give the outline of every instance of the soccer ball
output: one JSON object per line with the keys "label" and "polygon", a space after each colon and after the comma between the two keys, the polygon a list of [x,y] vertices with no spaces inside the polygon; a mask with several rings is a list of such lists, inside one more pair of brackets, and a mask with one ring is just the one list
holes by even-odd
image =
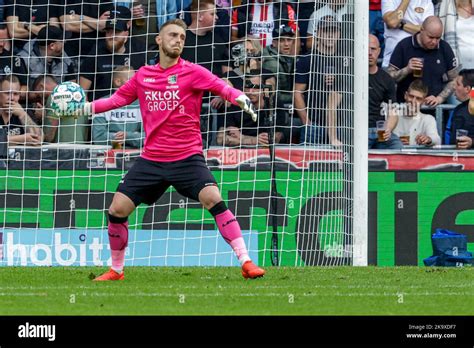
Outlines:
{"label": "soccer ball", "polygon": [[79,84],[72,82],[67,81],[60,84],[55,87],[51,95],[51,107],[56,115],[61,116],[73,116],[75,111],[76,111],[82,107],[86,100],[85,93],[83,89]]}

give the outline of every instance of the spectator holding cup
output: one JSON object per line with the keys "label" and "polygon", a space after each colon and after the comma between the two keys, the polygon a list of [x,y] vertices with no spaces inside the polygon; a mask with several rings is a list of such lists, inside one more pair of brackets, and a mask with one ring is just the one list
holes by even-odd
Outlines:
{"label": "spectator holding cup", "polygon": [[456,132],[456,147],[459,149],[468,149],[472,147],[472,138],[468,136],[468,131],[464,129],[457,129]]}
{"label": "spectator holding cup", "polygon": [[399,108],[400,115],[398,123],[393,132],[400,137],[400,139],[404,145],[422,145],[429,146],[441,144],[441,139],[438,133],[437,128],[436,121],[432,115],[420,113],[420,107],[425,99],[428,92],[427,86],[419,79],[411,83],[408,89],[405,93],[405,103],[402,108]]}
{"label": "spectator holding cup", "polygon": [[414,58],[412,64],[413,68],[413,77],[418,78],[422,78],[423,76],[423,70],[424,58],[422,57],[417,57],[419,58]]}
{"label": "spectator holding cup", "polygon": [[398,84],[397,93],[397,102],[404,102],[405,94],[410,84],[419,77],[428,88],[428,93],[423,104],[433,107],[443,103],[452,93],[454,89],[454,82],[458,72],[457,65],[457,61],[453,51],[449,44],[441,38],[443,31],[443,25],[439,18],[435,16],[429,16],[423,23],[419,32],[400,41],[395,48],[390,60],[390,65],[387,71]]}
{"label": "spectator holding cup", "polygon": [[472,138],[474,138],[474,118],[471,113],[471,105],[474,100],[474,69],[464,69],[459,72],[459,75],[456,79],[455,91],[454,92],[457,100],[461,102],[452,112],[451,116],[446,125],[445,142],[449,144],[456,144],[458,149],[470,149],[472,146]]}
{"label": "spectator holding cup", "polygon": [[392,131],[398,122],[398,118],[391,106],[395,99],[396,89],[395,83],[391,77],[382,69],[378,68],[377,61],[381,51],[378,38],[374,35],[369,35],[369,94],[368,145],[370,149],[401,149],[403,146],[399,139]]}
{"label": "spectator holding cup", "polygon": [[435,14],[433,3],[431,0],[381,0],[381,10],[383,18],[384,26],[385,48],[383,58],[382,67],[387,68],[390,62],[391,56],[397,44],[402,40],[415,34],[420,31],[420,27],[426,18]]}

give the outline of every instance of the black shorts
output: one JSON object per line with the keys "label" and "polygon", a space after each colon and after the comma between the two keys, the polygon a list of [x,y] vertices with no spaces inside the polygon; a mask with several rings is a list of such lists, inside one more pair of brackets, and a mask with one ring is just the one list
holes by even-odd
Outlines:
{"label": "black shorts", "polygon": [[205,186],[217,186],[216,181],[206,164],[204,157],[200,153],[179,161],[171,162],[155,162],[140,157],[120,182],[117,191],[123,193],[133,201],[136,207],[141,203],[154,204],[171,185],[182,195],[197,201],[199,193]]}

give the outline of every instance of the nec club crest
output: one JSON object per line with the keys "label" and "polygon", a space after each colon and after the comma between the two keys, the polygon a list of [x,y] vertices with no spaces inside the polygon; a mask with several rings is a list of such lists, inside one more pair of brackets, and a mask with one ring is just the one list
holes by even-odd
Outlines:
{"label": "nec club crest", "polygon": [[168,77],[168,83],[171,84],[176,84],[177,82],[177,75],[172,75]]}

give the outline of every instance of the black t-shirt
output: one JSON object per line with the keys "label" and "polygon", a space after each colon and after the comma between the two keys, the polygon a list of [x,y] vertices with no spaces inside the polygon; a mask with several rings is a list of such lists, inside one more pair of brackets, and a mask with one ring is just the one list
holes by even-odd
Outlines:
{"label": "black t-shirt", "polygon": [[[326,125],[327,104],[329,93],[334,91],[342,94],[343,100],[338,110],[350,107],[346,104],[351,102],[352,90],[353,86],[352,67],[352,59],[340,53],[333,55],[329,55],[323,54],[317,51],[313,51],[313,55],[305,55],[298,58],[296,66],[295,83],[306,84],[307,88],[305,96],[309,119],[314,123],[322,126]],[[326,75],[335,75],[335,80],[333,86],[327,86],[325,82]]]}
{"label": "black t-shirt", "polygon": [[5,77],[3,76],[15,75],[19,78],[21,85],[27,85],[28,81],[27,76],[27,70],[23,60],[18,56],[13,56],[10,51],[4,50],[0,55],[0,76]]}
{"label": "black t-shirt", "polygon": [[[99,0],[90,0],[86,1],[80,0],[55,0],[60,2],[61,6],[60,12],[60,16],[74,16],[74,20],[79,21],[81,20],[81,15],[93,18],[97,18],[109,8],[110,0],[105,4]],[[76,57],[85,55],[90,53],[95,54],[96,52],[90,50],[97,44],[97,38],[104,35],[94,30],[90,32],[77,32],[66,31],[65,34],[66,41],[64,43],[64,51],[71,57]]]}
{"label": "black t-shirt", "polygon": [[[430,50],[426,50],[420,46],[416,38],[418,34],[406,38],[400,41],[395,48],[391,56],[390,64],[399,69],[406,67],[410,59],[416,57],[420,57],[424,58],[423,69],[423,75],[422,79],[429,89],[428,94],[436,96],[443,90],[448,81],[447,72],[457,68],[457,61],[453,51],[449,44],[445,40],[440,40],[438,49]],[[410,85],[415,79],[412,74],[398,82],[397,91],[397,102],[404,102],[404,95]]]}
{"label": "black t-shirt", "polygon": [[107,96],[112,93],[112,75],[113,71],[117,66],[122,65],[130,66],[137,70],[146,64],[146,53],[142,51],[138,53],[135,49],[130,52],[129,45],[129,40],[125,45],[126,49],[125,53],[111,53],[107,50],[104,39],[101,39],[98,44],[97,49],[97,56],[95,57],[90,56],[84,59],[81,65],[80,76],[86,78],[92,82],[91,90],[95,90],[95,92],[89,93],[89,100],[93,100]]}
{"label": "black t-shirt", "polygon": [[[25,22],[32,23],[36,25],[41,25],[49,23],[50,19],[53,18],[59,19],[61,12],[61,8],[58,0],[6,0],[5,3],[6,7],[5,12],[5,19],[10,16],[18,17],[19,22]],[[28,42],[27,38],[23,39],[14,39],[15,52],[20,49]],[[31,38],[32,39],[36,36],[30,32]]]}
{"label": "black t-shirt", "polygon": [[468,136],[474,139],[474,117],[469,113],[468,109],[469,99],[456,107],[453,111],[453,118],[451,130],[450,144],[456,144],[456,129],[464,129],[468,131]]}
{"label": "black t-shirt", "polygon": [[25,128],[18,116],[14,115],[11,115],[8,124],[5,124],[3,117],[0,116],[0,126],[3,126],[7,128],[8,135],[12,136],[13,135],[20,135],[25,134]]}
{"label": "black t-shirt", "polygon": [[[239,108],[235,106],[232,106],[226,115],[225,120],[225,127],[235,127],[239,128],[242,134],[248,136],[256,136],[261,133],[269,132],[268,124],[264,112],[260,111],[261,110],[257,111],[257,122],[254,122],[251,117],[248,113],[244,112]],[[286,118],[286,114],[280,110],[276,110],[275,127],[275,132],[284,132],[288,126],[288,122]],[[281,142],[286,142],[283,138]]]}
{"label": "black t-shirt", "polygon": [[234,70],[231,70],[227,72],[225,78],[227,79],[231,82],[233,87],[237,89],[242,91],[244,86],[244,76],[235,72]]}
{"label": "black t-shirt", "polygon": [[375,74],[369,74],[369,127],[376,127],[376,120],[385,120],[385,115],[381,112],[382,108],[381,103],[390,103],[390,100],[393,104],[396,100],[396,87],[395,82],[388,73],[387,73],[382,69],[379,68]]}
{"label": "black t-shirt", "polygon": [[[230,34],[231,18],[227,9],[219,6],[226,6],[220,4],[219,1],[216,1],[216,14],[218,18],[214,27],[213,32],[217,35],[225,42],[230,42]],[[185,17],[183,19],[188,26],[192,23],[191,12],[191,6],[192,2],[189,0],[189,6],[186,7],[183,12]],[[178,1],[178,9],[180,6],[180,1]]]}
{"label": "black t-shirt", "polygon": [[214,36],[212,31],[203,36],[197,36],[190,30],[186,30],[186,39],[183,51],[181,55],[181,58],[200,65],[206,68],[219,77],[223,77],[222,66],[228,66],[229,62],[229,52],[228,45],[222,41],[222,39],[218,36]]}

